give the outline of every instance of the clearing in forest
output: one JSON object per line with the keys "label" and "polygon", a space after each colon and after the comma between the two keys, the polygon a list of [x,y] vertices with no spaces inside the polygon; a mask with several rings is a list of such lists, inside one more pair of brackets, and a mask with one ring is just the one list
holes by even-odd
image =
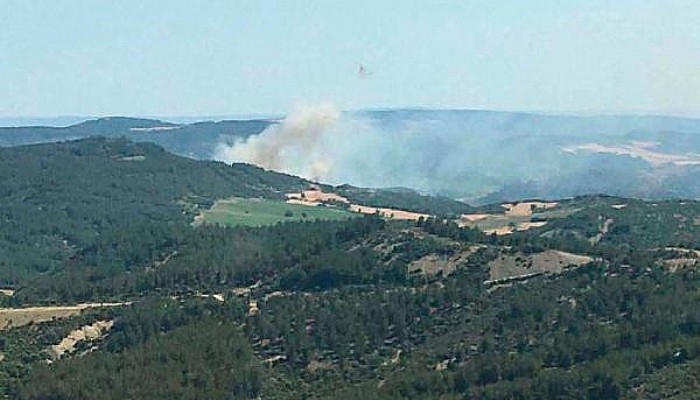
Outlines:
{"label": "clearing in forest", "polygon": [[470,246],[464,250],[459,251],[455,254],[449,255],[442,255],[434,253],[429,254],[417,260],[411,262],[408,267],[409,273],[419,273],[431,276],[441,274],[444,276],[451,274],[457,267],[460,264],[467,261],[469,257],[478,251],[483,246]]}
{"label": "clearing in forest", "polygon": [[32,323],[36,323],[48,321],[58,318],[65,318],[80,314],[83,310],[91,308],[108,307],[114,307],[131,304],[129,301],[124,303],[86,303],[70,306],[57,306],[37,307],[15,308],[0,308],[0,330],[26,325]]}
{"label": "clearing in forest", "polygon": [[516,279],[548,273],[560,273],[567,267],[584,265],[596,260],[592,257],[555,250],[548,250],[543,252],[526,255],[522,253],[512,254],[503,254],[493,261],[489,262],[490,278],[484,283],[491,283]]}
{"label": "clearing in forest", "polygon": [[89,342],[98,338],[108,331],[113,327],[114,321],[112,320],[101,320],[72,331],[57,344],[50,347],[50,351],[55,359],[61,358],[64,354],[73,352],[78,344],[85,341]]}
{"label": "clearing in forest", "polygon": [[544,202],[535,201],[531,202],[508,203],[501,205],[505,210],[505,216],[524,217],[531,216],[534,212],[546,210],[556,207],[559,204],[556,202]]}
{"label": "clearing in forest", "polygon": [[366,214],[380,214],[383,218],[401,220],[419,220],[420,218],[427,219],[431,217],[431,215],[427,214],[407,211],[396,209],[380,207],[374,207],[354,204],[350,204],[350,209],[354,212]]}
{"label": "clearing in forest", "polygon": [[[549,220],[568,217],[579,209],[564,207],[557,207],[558,203],[532,202],[502,205],[504,213],[487,213],[463,214],[457,222],[458,226],[463,227],[473,227],[482,230],[485,234],[507,235],[517,231],[524,231],[545,226]],[[520,206],[523,204],[527,206]]]}
{"label": "clearing in forest", "polygon": [[205,223],[212,223],[233,226],[239,225],[252,226],[258,226],[273,225],[279,222],[286,222],[322,219],[323,220],[338,220],[351,218],[357,215],[337,207],[325,206],[310,207],[305,205],[293,204],[273,200],[254,198],[234,198],[226,200],[219,200],[208,210],[203,212],[196,220],[194,224]]}
{"label": "clearing in forest", "polygon": [[334,204],[347,204],[351,212],[366,214],[377,214],[382,216],[383,218],[401,220],[417,220],[421,218],[427,219],[432,216],[428,214],[408,211],[384,207],[376,207],[359,204],[351,204],[349,200],[344,197],[331,192],[324,192],[316,187],[299,193],[287,193],[287,203],[291,204],[307,206],[316,206]]}

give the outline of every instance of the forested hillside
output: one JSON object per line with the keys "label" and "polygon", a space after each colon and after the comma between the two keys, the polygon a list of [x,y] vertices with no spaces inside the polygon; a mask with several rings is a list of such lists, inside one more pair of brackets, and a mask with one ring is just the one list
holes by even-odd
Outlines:
{"label": "forested hillside", "polygon": [[31,276],[50,271],[83,249],[95,244],[102,232],[120,230],[154,221],[185,224],[191,220],[198,207],[211,205],[216,199],[234,196],[249,197],[284,198],[284,193],[305,188],[308,183],[298,178],[266,171],[249,165],[237,164],[230,166],[221,163],[197,161],[173,155],[152,144],[130,142],[124,139],[95,138],[80,141],[0,149],[0,215],[3,222],[0,226],[0,283],[14,285]]}
{"label": "forested hillside", "polygon": [[457,217],[461,214],[470,212],[475,209],[467,204],[447,197],[422,195],[414,190],[403,188],[372,189],[355,187],[348,185],[341,185],[335,188],[336,192],[345,197],[352,202],[377,207],[387,207],[420,212],[443,216]]}
{"label": "forested hillside", "polygon": [[123,117],[109,117],[86,121],[65,127],[32,126],[12,127],[0,127],[0,146],[11,146],[81,139],[96,136],[115,138],[124,137],[137,142],[153,142],[177,154],[198,159],[211,159],[219,144],[230,144],[238,140],[261,132],[274,122],[270,120],[242,120],[204,121],[188,124],[177,124],[165,121]]}
{"label": "forested hillside", "polygon": [[[306,219],[259,227],[190,224],[198,208],[230,196],[278,199],[307,187],[309,182],[247,166],[195,161],[174,156],[155,146],[118,139],[90,139],[84,141],[1,149],[2,268],[0,275],[16,292],[0,295],[4,306],[96,304],[70,317],[25,324],[10,320],[0,336],[0,394],[19,399],[226,398],[321,399],[479,398],[496,399],[585,398],[589,399],[654,398],[692,399],[700,389],[696,378],[700,367],[700,276],[700,201],[641,201],[600,195],[561,200],[544,212],[526,206],[527,217],[499,214],[518,205],[494,205],[474,210],[498,221],[526,223],[528,228],[487,235],[478,224],[459,227],[464,219],[436,218],[402,221],[370,215],[327,221]],[[374,199],[388,206],[431,204],[430,198],[396,191]],[[109,327],[55,350],[71,333],[98,324]],[[447,215],[471,210],[437,199]],[[346,187],[342,193],[371,200],[373,193]],[[0,309],[0,318],[17,315]]]}

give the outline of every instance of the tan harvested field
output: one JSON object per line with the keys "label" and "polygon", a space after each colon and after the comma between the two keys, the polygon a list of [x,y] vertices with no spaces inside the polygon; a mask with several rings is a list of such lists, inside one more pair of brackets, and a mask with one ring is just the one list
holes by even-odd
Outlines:
{"label": "tan harvested field", "polygon": [[125,302],[123,303],[84,303],[72,306],[56,306],[38,307],[16,308],[0,308],[0,330],[26,325],[32,323],[36,323],[50,321],[54,319],[65,318],[79,314],[84,310],[91,308],[110,307],[116,307],[131,304],[131,302]]}
{"label": "tan harvested field", "polygon": [[349,203],[348,199],[344,197],[331,192],[324,192],[319,189],[310,189],[304,191],[300,193],[290,193],[286,195],[289,200],[301,200],[312,203],[333,202]]}
{"label": "tan harvested field", "polygon": [[379,213],[382,217],[391,219],[402,220],[417,220],[421,218],[427,219],[431,216],[428,214],[419,213],[406,211],[388,208],[382,208],[352,204],[351,203],[350,208],[351,211],[366,214],[375,214]]}
{"label": "tan harvested field", "polygon": [[556,250],[548,250],[543,252],[529,255],[520,253],[513,255],[503,254],[488,264],[490,272],[489,280],[485,283],[489,283],[530,276],[545,273],[561,273],[564,268],[571,266],[579,266],[587,264],[595,260],[593,257],[565,252]]}
{"label": "tan harvested field", "polygon": [[502,206],[505,210],[505,215],[508,216],[520,217],[531,216],[533,212],[547,210],[555,207],[559,204],[555,202],[523,202],[519,203],[510,203],[502,204]]}
{"label": "tan harvested field", "polygon": [[291,204],[307,206],[315,207],[320,205],[323,203],[313,201],[309,201],[295,198],[288,198],[285,203]]}
{"label": "tan harvested field", "polygon": [[77,344],[83,341],[92,341],[98,338],[111,329],[114,323],[112,320],[101,320],[89,325],[84,326],[71,332],[57,344],[51,346],[50,350],[54,358],[57,359],[63,355],[74,351]]}
{"label": "tan harvested field", "polygon": [[342,203],[349,204],[350,211],[365,214],[379,214],[385,218],[400,220],[417,220],[420,218],[428,218],[432,216],[428,214],[407,211],[389,208],[375,207],[358,204],[350,204],[349,199],[331,192],[324,192],[319,189],[311,189],[298,193],[287,193],[287,203],[292,204],[311,206],[317,206],[326,203]]}
{"label": "tan harvested field", "polygon": [[468,222],[474,222],[485,219],[492,215],[493,214],[486,214],[483,213],[479,214],[462,214],[460,218],[461,221]]}
{"label": "tan harvested field", "polygon": [[[529,221],[529,218],[519,217],[507,217],[494,215],[486,219],[478,221],[475,226],[483,230],[483,232],[489,235],[491,234],[495,234],[499,236],[511,234],[516,231],[526,231],[530,229],[544,226],[548,223],[545,221],[539,221],[533,222]],[[470,224],[459,225],[462,226],[470,226]],[[482,221],[482,223],[477,223]]]}
{"label": "tan harvested field", "polygon": [[545,202],[531,201],[533,202],[511,203],[506,203],[501,205],[504,213],[484,213],[464,214],[456,221],[459,227],[471,227],[479,229],[487,234],[508,235],[518,231],[524,231],[545,226],[548,220],[562,218],[566,217],[578,211],[579,209],[563,207],[558,207],[560,203],[552,202]]}
{"label": "tan harvested field", "polygon": [[520,223],[516,226],[516,230],[519,231],[526,231],[530,229],[544,226],[548,223],[545,221],[539,221],[537,222],[526,222]]}

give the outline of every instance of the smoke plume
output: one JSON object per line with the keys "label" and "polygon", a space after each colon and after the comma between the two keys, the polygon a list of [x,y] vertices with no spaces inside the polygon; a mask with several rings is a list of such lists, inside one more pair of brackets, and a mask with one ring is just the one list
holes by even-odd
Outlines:
{"label": "smoke plume", "polygon": [[233,144],[220,144],[214,158],[227,162],[244,162],[326,183],[337,184],[348,183],[359,186],[372,187],[408,187],[427,192],[441,192],[443,181],[454,175],[454,165],[448,167],[445,163],[453,164],[457,143],[430,120],[408,118],[390,122],[371,113],[359,112],[339,112],[334,106],[323,105],[314,107],[300,108],[290,113],[283,121],[268,128],[260,134],[239,140]]}
{"label": "smoke plume", "polygon": [[249,137],[237,142],[232,146],[220,145],[218,151],[217,158],[228,162],[246,162],[268,169],[286,172],[317,180],[326,179],[332,165],[329,159],[326,149],[322,148],[326,136],[337,123],[341,113],[334,107],[329,105],[324,105],[316,107],[301,108],[293,112],[279,124],[273,125],[258,135]]}
{"label": "smoke plume", "polygon": [[[228,162],[244,162],[330,184],[349,184],[366,187],[408,187],[422,192],[447,195],[460,198],[476,199],[507,187],[523,187],[530,190],[535,182],[546,189],[536,192],[527,192],[524,196],[545,195],[552,198],[584,192],[587,187],[596,187],[598,178],[567,179],[572,176],[584,176],[586,171],[597,170],[608,161],[619,167],[640,168],[629,157],[589,154],[573,155],[561,149],[583,143],[624,143],[628,132],[658,131],[659,127],[696,132],[697,122],[678,121],[677,126],[666,120],[617,117],[612,118],[543,116],[509,113],[471,111],[401,110],[341,112],[332,106],[324,105],[298,109],[290,113],[285,119],[262,132],[231,144],[220,144],[215,158]],[[654,136],[652,140],[661,141],[665,136]]]}

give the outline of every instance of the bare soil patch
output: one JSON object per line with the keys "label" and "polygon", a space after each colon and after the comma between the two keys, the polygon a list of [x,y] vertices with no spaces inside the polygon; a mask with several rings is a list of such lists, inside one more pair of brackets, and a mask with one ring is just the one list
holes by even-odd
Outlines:
{"label": "bare soil patch", "polygon": [[700,267],[700,250],[675,247],[667,247],[663,250],[674,252],[678,255],[684,255],[661,260],[662,265],[667,268],[671,272],[675,272],[681,269],[688,268],[695,268]]}
{"label": "bare soil patch", "polygon": [[565,252],[556,250],[548,250],[543,252],[534,254],[526,255],[522,253],[512,254],[514,255],[503,254],[488,264],[490,271],[490,279],[485,283],[493,283],[531,276],[553,273],[557,274],[562,272],[567,267],[584,265],[594,261],[593,257]]}
{"label": "bare soil patch", "polygon": [[451,256],[440,255],[436,254],[429,254],[421,258],[410,263],[408,267],[409,274],[419,272],[425,275],[437,275],[441,273],[444,276],[451,274],[457,267],[461,263],[466,261],[473,254],[481,248],[480,246],[472,246],[467,249]]}
{"label": "bare soil patch", "polygon": [[72,306],[26,307],[28,308],[0,308],[0,330],[26,325],[32,323],[36,323],[48,321],[59,318],[65,318],[80,314],[83,310],[91,308],[108,307],[114,307],[131,304],[129,301],[122,303],[84,303]]}
{"label": "bare soil patch", "polygon": [[112,328],[114,321],[110,320],[101,320],[89,325],[84,326],[71,332],[56,345],[51,346],[50,350],[55,360],[66,354],[72,353],[79,342],[86,341],[92,341],[100,337]]}
{"label": "bare soil patch", "polygon": [[599,233],[589,239],[590,244],[596,244],[600,242],[604,236],[608,233],[610,228],[614,222],[614,219],[609,218],[604,221],[604,222],[601,227]]}

